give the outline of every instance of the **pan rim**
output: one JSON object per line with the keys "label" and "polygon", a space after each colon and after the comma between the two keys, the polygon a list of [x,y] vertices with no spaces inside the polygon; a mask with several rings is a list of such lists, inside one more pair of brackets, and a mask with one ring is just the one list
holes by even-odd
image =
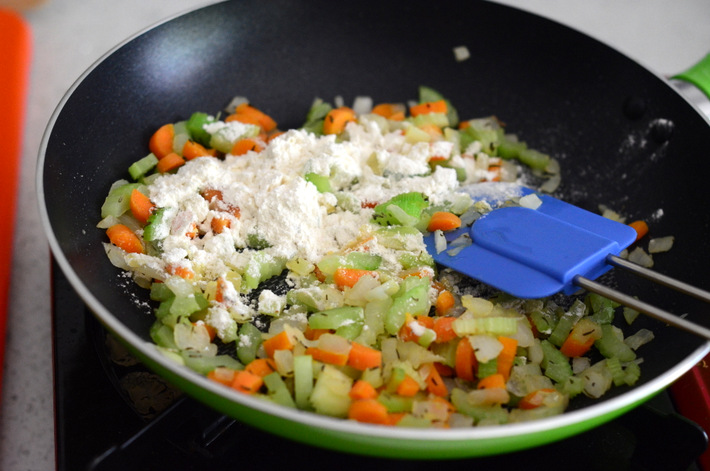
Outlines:
{"label": "pan rim", "polygon": [[[383,427],[327,417],[310,412],[294,410],[231,391],[184,367],[177,364],[159,352],[154,345],[143,340],[116,318],[87,288],[77,274],[61,249],[50,220],[45,198],[44,180],[46,157],[50,137],[65,105],[89,74],[115,52],[144,33],[185,14],[227,1],[217,0],[172,16],[145,28],[110,49],[81,74],[63,96],[50,118],[40,144],[35,181],[41,223],[49,244],[53,257],[75,291],[97,319],[112,332],[128,342],[146,358],[178,377],[197,386],[213,395],[249,408],[258,412],[308,426],[345,434],[360,435],[388,440],[388,445],[418,442],[466,442],[524,436],[582,424],[626,409],[649,398],[675,381],[710,352],[710,342],[703,343],[682,361],[652,380],[610,399],[603,399],[592,405],[556,416],[529,422],[491,426],[443,430]],[[512,8],[499,3],[501,7]],[[654,75],[660,76],[647,68]]]}

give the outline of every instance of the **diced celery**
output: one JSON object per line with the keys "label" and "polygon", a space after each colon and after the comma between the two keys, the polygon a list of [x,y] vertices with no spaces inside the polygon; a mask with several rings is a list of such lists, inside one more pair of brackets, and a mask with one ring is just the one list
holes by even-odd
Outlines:
{"label": "diced celery", "polygon": [[298,408],[306,410],[312,408],[309,400],[313,387],[313,358],[309,355],[296,355],[294,358],[294,393],[295,403]]}
{"label": "diced celery", "polygon": [[404,324],[407,314],[414,316],[427,314],[431,306],[428,294],[428,282],[427,285],[418,285],[408,290],[394,299],[392,305],[386,314],[384,323],[386,331],[391,335],[396,335]]}
{"label": "diced celery", "polygon": [[413,226],[419,219],[423,210],[429,205],[427,199],[421,192],[410,192],[397,195],[386,202],[375,206],[374,211],[373,218],[375,222],[383,226],[398,225]]}
{"label": "diced celery", "polygon": [[432,256],[427,252],[423,252],[417,255],[410,252],[404,252],[398,255],[398,260],[404,270],[416,267],[425,266],[434,267],[434,261]]}
{"label": "diced celery", "polygon": [[272,245],[268,241],[258,234],[256,233],[251,233],[247,235],[247,247],[257,250],[261,250],[269,247]]}
{"label": "diced celery", "polygon": [[199,373],[205,375],[216,368],[220,367],[224,367],[237,370],[243,369],[243,365],[229,355],[216,355],[212,356],[204,355],[194,352],[182,350],[180,353],[186,366]]}
{"label": "diced celery", "polygon": [[261,331],[251,323],[247,322],[240,326],[238,332],[236,346],[236,351],[237,357],[243,364],[248,364],[256,358],[257,351],[262,342],[262,338]]}
{"label": "diced celery", "polygon": [[615,386],[620,386],[625,384],[625,373],[620,361],[619,361],[618,357],[610,357],[612,358],[607,358],[606,363],[607,367],[611,373],[613,382]]}
{"label": "diced celery", "polygon": [[550,156],[539,151],[532,149],[526,148],[528,149],[522,149],[519,154],[518,159],[522,163],[534,169],[539,170],[544,170],[547,166],[550,161]]}
{"label": "diced celery", "polygon": [[626,364],[624,374],[625,372],[624,379],[625,383],[629,386],[633,386],[637,382],[640,377],[640,368],[638,364],[634,362],[630,362]]}
{"label": "diced celery", "polygon": [[460,318],[456,319],[452,325],[453,329],[459,336],[479,334],[486,334],[508,336],[514,335],[517,331],[518,327],[518,317],[490,316],[492,317]]}
{"label": "diced celery", "polygon": [[396,366],[391,369],[390,376],[387,382],[386,387],[386,392],[394,393],[397,389],[401,382],[405,379],[406,375],[406,370],[400,366]]}
{"label": "diced celery", "polygon": [[292,396],[281,376],[277,371],[264,376],[263,379],[268,391],[268,397],[276,403],[288,407],[297,407]]}
{"label": "diced celery", "polygon": [[128,171],[131,176],[134,180],[138,180],[146,174],[151,170],[157,165],[158,161],[157,157],[152,153],[151,153],[129,166]]}
{"label": "diced celery", "polygon": [[150,291],[150,299],[156,301],[165,301],[170,298],[174,297],[174,293],[170,289],[165,283],[152,283]]}
{"label": "diced celery", "polygon": [[344,325],[355,323],[362,323],[364,319],[364,311],[363,307],[347,306],[336,308],[314,313],[309,316],[308,325],[314,329],[337,329]]}
{"label": "diced celery", "polygon": [[376,399],[385,406],[388,412],[395,413],[410,412],[412,408],[413,398],[401,396],[389,391],[382,391]]}
{"label": "diced celery", "polygon": [[432,420],[427,418],[421,417],[417,417],[411,414],[405,414],[395,425],[399,427],[420,428],[428,428],[432,426]]}
{"label": "diced celery", "polygon": [[557,349],[557,347],[547,340],[542,340],[541,345],[543,352],[543,360],[542,365],[545,375],[558,383],[566,381],[573,373],[569,359]]}
{"label": "diced celery", "polygon": [[196,112],[191,115],[186,124],[186,127],[192,139],[204,146],[209,146],[211,135],[204,129],[204,125],[214,122],[214,118],[203,112]]}
{"label": "diced celery", "polygon": [[491,375],[497,373],[497,360],[495,358],[491,360],[484,363],[479,363],[478,368],[477,375],[479,379],[481,379]]}
{"label": "diced celery", "polygon": [[325,364],[318,377],[310,396],[310,401],[315,411],[321,414],[337,417],[346,417],[351,401],[349,394],[353,380],[348,376],[334,366]]}
{"label": "diced celery", "polygon": [[370,368],[362,372],[360,379],[369,383],[375,388],[380,388],[383,384],[382,372],[382,368],[378,367],[374,368]]}
{"label": "diced celery", "polygon": [[170,308],[170,314],[180,317],[186,317],[194,313],[207,308],[208,302],[201,293],[196,293],[186,296],[176,296]]}
{"label": "diced celery", "polygon": [[143,185],[139,183],[127,183],[111,190],[107,196],[101,208],[101,215],[102,219],[110,216],[119,217],[130,209],[130,195],[134,189],[140,189]]}
{"label": "diced celery", "polygon": [[381,266],[382,258],[380,255],[363,252],[354,251],[349,253],[345,257],[345,263],[344,267],[365,270],[376,270]]}
{"label": "diced celery", "polygon": [[342,306],[343,304],[343,293],[335,287],[326,285],[315,286],[304,288],[299,288],[292,290],[287,293],[287,303],[305,306],[311,311],[322,311]]}
{"label": "diced celery", "polygon": [[557,384],[557,390],[571,398],[576,396],[582,392],[584,388],[584,381],[581,377],[575,376],[570,376],[564,381]]}
{"label": "diced celery", "polygon": [[174,339],[173,329],[160,321],[156,321],[151,327],[150,332],[150,337],[155,344],[166,349],[179,350]]}
{"label": "diced celery", "polygon": [[303,129],[318,135],[323,135],[323,121],[326,115],[332,110],[332,106],[328,103],[324,102],[320,99],[316,99],[309,110],[307,114]]}
{"label": "diced celery", "polygon": [[154,211],[148,219],[148,222],[144,229],[143,236],[145,240],[150,242],[163,239],[169,235],[169,228],[165,221],[168,213],[167,208],[159,208]]}
{"label": "diced celery", "polygon": [[306,181],[312,183],[320,193],[332,192],[332,189],[329,177],[315,173],[307,173],[304,177]]}
{"label": "diced celery", "polygon": [[598,324],[610,324],[614,319],[614,311],[620,305],[611,300],[603,297],[595,293],[590,293],[585,297],[585,301],[591,313],[590,317]]}
{"label": "diced celery", "polygon": [[473,401],[465,391],[459,388],[454,388],[451,392],[451,401],[459,413],[472,417],[477,424],[483,421],[490,424],[497,423],[501,424],[508,422],[508,411],[499,404],[489,405],[478,404]]}
{"label": "diced celery", "polygon": [[384,227],[376,230],[375,234],[379,243],[384,247],[399,250],[404,250],[412,246],[412,239],[423,240],[423,235],[419,230],[413,227],[401,226],[394,226],[392,227]]}
{"label": "diced celery", "polygon": [[432,140],[432,136],[428,133],[422,129],[413,125],[411,125],[406,128],[404,133],[406,142],[411,144],[415,144],[419,142],[429,142]]}
{"label": "diced celery", "polygon": [[515,140],[511,138],[507,135],[504,135],[502,139],[499,141],[498,154],[501,157],[505,159],[517,159],[522,151],[527,148],[527,144],[524,142]]}
{"label": "diced celery", "polygon": [[238,136],[227,126],[221,128],[215,131],[210,137],[208,146],[221,152],[228,153],[230,152],[235,142],[241,139],[254,137],[258,136],[260,130],[259,126],[249,124],[245,126],[244,131]]}
{"label": "diced celery", "polygon": [[481,144],[481,150],[485,153],[493,156],[497,155],[498,146],[503,133],[498,122],[493,118],[482,118],[468,121],[469,125],[460,131],[461,150],[464,151],[473,142],[478,140]]}
{"label": "diced celery", "polygon": [[177,321],[178,316],[171,314],[171,308],[174,301],[176,297],[173,296],[161,302],[157,309],[155,310],[155,314],[156,318],[164,324],[168,326],[173,327]]}
{"label": "diced celery", "polygon": [[441,128],[448,127],[449,125],[449,121],[447,115],[444,113],[430,113],[426,114],[422,114],[415,117],[411,118],[411,122],[418,127],[429,125],[434,125]]}
{"label": "diced celery", "polygon": [[263,281],[280,274],[285,269],[285,260],[282,258],[274,257],[262,251],[259,251],[254,253],[248,264],[244,274],[244,281],[243,288],[249,291],[254,289]]}
{"label": "diced celery", "polygon": [[604,357],[609,358],[616,357],[622,362],[628,362],[633,361],[636,357],[636,353],[628,345],[623,342],[623,335],[620,329],[610,324],[605,324],[601,326],[602,330],[602,337],[595,341],[595,346]]}
{"label": "diced celery", "polygon": [[581,300],[576,300],[567,312],[564,313],[559,319],[548,339],[553,344],[559,348],[565,340],[574,326],[586,313],[586,306]]}

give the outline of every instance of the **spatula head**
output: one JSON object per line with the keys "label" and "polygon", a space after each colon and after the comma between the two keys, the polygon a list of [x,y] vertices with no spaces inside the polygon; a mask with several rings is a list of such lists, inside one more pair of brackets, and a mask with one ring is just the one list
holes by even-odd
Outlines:
{"label": "spatula head", "polygon": [[[520,298],[541,298],[560,292],[571,294],[580,289],[573,283],[577,274],[593,280],[612,268],[606,261],[608,254],[617,255],[636,240],[636,232],[631,227],[577,207],[547,195],[539,194],[542,204],[536,209],[512,206],[495,209],[481,217],[469,228],[463,228],[446,236],[449,242],[468,231],[473,243],[451,256],[451,249],[437,253],[433,234],[425,237],[428,250],[436,262]],[[467,189],[475,199],[486,199],[494,206],[506,198],[533,193],[527,188],[507,185],[491,192],[492,186],[480,187],[473,185]]]}

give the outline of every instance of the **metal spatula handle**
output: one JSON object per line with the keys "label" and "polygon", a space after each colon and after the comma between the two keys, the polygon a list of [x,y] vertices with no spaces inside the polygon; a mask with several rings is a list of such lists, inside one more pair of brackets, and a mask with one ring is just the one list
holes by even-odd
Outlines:
{"label": "metal spatula handle", "polygon": [[[581,276],[576,276],[574,281],[577,286],[605,297],[662,321],[672,326],[679,328],[710,340],[710,329],[706,328],[628,295]],[[612,265],[626,269],[638,275],[665,286],[710,303],[710,293],[704,290],[645,268],[611,254],[607,260]]]}

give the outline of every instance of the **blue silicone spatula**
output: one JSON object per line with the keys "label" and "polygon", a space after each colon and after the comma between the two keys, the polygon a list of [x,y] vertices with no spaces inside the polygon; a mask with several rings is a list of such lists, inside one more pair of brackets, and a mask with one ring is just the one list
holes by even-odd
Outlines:
{"label": "blue silicone spatula", "polygon": [[[710,339],[710,329],[704,328],[593,281],[615,266],[627,269],[661,284],[710,302],[710,293],[627,261],[618,255],[636,240],[636,231],[631,227],[575,206],[545,194],[537,194],[541,204],[534,209],[518,206],[503,206],[484,215],[469,226],[444,234],[448,243],[469,235],[472,243],[461,249],[437,251],[434,233],[425,237],[428,250],[436,262],[519,298],[542,298],[558,293],[572,294],[583,288],[599,294],[679,327]],[[513,184],[493,183],[472,185],[464,188],[475,200],[485,200],[493,207],[512,197],[521,197],[534,193],[530,189]]]}

